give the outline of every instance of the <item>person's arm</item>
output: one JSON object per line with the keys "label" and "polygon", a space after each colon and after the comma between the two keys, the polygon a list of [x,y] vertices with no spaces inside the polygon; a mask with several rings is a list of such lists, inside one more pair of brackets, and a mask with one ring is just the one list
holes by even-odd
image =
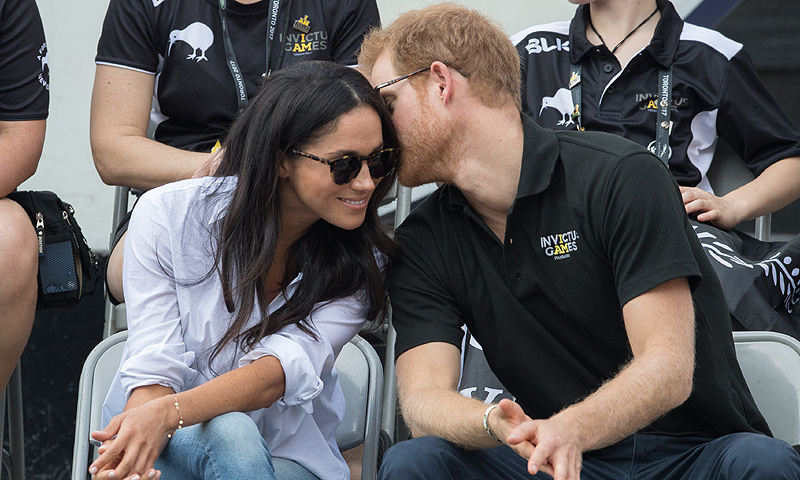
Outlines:
{"label": "person's arm", "polygon": [[[204,422],[228,412],[245,412],[268,407],[283,396],[285,377],[280,362],[275,357],[267,356],[259,359],[244,367],[235,369],[192,389],[173,395],[172,389],[158,385],[138,387],[132,394],[123,413],[113,418],[109,425],[101,431],[92,433],[93,438],[100,441],[106,441],[117,435],[90,467],[90,471],[99,472],[98,479],[111,478],[121,479],[134,474],[143,475],[151,469],[167,442],[167,435],[178,427],[179,420],[183,421],[183,427]],[[107,465],[114,465],[113,470],[103,468]],[[179,411],[174,406],[177,399]],[[108,476],[113,471],[114,477]]]}
{"label": "person's arm", "polygon": [[0,152],[3,152],[3,175],[0,175],[0,198],[5,197],[27,179],[35,173],[42,151],[45,134],[46,120],[30,120],[28,121],[0,121]]}
{"label": "person's arm", "polygon": [[431,435],[440,437],[463,447],[472,449],[496,447],[500,444],[484,431],[482,418],[487,405],[480,401],[462,396],[456,389],[460,373],[460,352],[454,345],[443,342],[432,342],[415,347],[405,352],[397,358],[396,367],[399,399],[404,419],[414,437]]}
{"label": "person's arm", "polygon": [[755,179],[721,197],[716,196],[695,187],[680,187],[687,214],[697,214],[697,221],[709,222],[720,228],[730,229],[742,222],[773,212],[800,198],[800,157],[791,157],[779,161],[768,167]]}
{"label": "person's arm", "polygon": [[145,190],[174,181],[190,178],[212,154],[186,151],[162,144],[146,137],[155,78],[151,74],[130,69],[101,64],[96,67],[95,81],[92,94],[90,122],[90,139],[95,166],[105,184],[126,186]]}
{"label": "person's arm", "polygon": [[[691,392],[694,367],[694,315],[692,299],[687,281],[681,277],[667,282],[627,302],[623,307],[623,317],[633,356],[632,360],[614,377],[582,401],[565,409],[546,420],[526,420],[513,430],[503,423],[503,415],[490,416],[490,427],[528,461],[528,470],[532,475],[541,470],[554,476],[555,480],[578,480],[583,451],[598,449],[614,443],[634,433],[685,401]],[[507,417],[520,418],[521,413],[512,402],[502,401],[500,413]]]}

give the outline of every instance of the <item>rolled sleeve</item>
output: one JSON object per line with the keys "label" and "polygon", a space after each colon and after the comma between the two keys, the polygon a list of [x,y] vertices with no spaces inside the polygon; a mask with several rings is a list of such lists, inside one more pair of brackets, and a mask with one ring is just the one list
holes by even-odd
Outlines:
{"label": "rolled sleeve", "polygon": [[120,379],[125,395],[125,402],[129,399],[132,392],[137,387],[156,384],[172,388],[176,392],[182,391],[185,385],[192,384],[197,373],[191,366],[194,362],[195,356],[194,352],[183,352],[183,345],[153,345],[145,348],[122,363],[120,370]]}
{"label": "rolled sleeve", "polygon": [[195,355],[193,351],[187,351],[183,337],[180,310],[177,297],[177,283],[174,278],[172,253],[174,249],[172,236],[169,230],[168,214],[160,205],[156,191],[151,191],[144,194],[134,210],[124,249],[124,286],[128,315],[129,336],[120,370],[120,379],[127,401],[133,389],[140,386],[158,384],[180,391],[193,380],[197,373],[194,367]]}
{"label": "rolled sleeve", "polygon": [[338,354],[346,343],[357,334],[366,321],[366,309],[359,293],[355,295],[317,306],[309,317],[309,323],[316,333],[316,340],[295,325],[290,326],[275,334],[268,336],[261,340],[255,348],[241,357],[237,366],[242,367],[264,356],[275,356],[281,363],[285,377],[284,395],[276,404],[281,411],[292,406],[298,406],[308,413],[313,413],[312,401],[321,393],[324,386],[321,376],[324,369],[332,367]]}
{"label": "rolled sleeve", "polygon": [[285,377],[285,385],[284,396],[277,402],[278,408],[282,411],[291,406],[299,406],[309,414],[313,413],[312,401],[322,391],[324,384],[314,363],[305,348],[287,334],[278,333],[267,337],[255,348],[239,360],[239,368],[265,356],[275,356],[281,363]]}

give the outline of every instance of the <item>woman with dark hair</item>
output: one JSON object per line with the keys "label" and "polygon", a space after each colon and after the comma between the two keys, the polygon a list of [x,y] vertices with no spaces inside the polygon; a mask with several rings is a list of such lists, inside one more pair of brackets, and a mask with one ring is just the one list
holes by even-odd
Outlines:
{"label": "woman with dark hair", "polygon": [[399,152],[394,129],[383,101],[359,72],[336,63],[304,62],[273,73],[236,122],[224,146],[222,162],[216,176],[180,181],[146,192],[135,209],[125,249],[125,281],[129,334],[120,368],[104,405],[104,429],[91,435],[102,443],[100,456],[89,468],[95,478],[157,478],[163,472],[169,479],[347,479],[350,474],[335,442],[335,431],[344,412],[344,399],[332,364],[343,346],[368,321],[377,319],[385,304],[385,270],[398,249],[381,226],[376,209],[392,183]]}

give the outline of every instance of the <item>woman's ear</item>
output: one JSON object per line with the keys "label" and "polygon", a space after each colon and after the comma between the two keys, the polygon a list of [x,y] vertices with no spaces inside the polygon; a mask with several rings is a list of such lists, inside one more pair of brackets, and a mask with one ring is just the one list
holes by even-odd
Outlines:
{"label": "woman's ear", "polygon": [[278,160],[279,178],[285,179],[289,177],[292,172],[294,167],[294,163],[290,160],[288,158],[283,151],[278,151]]}

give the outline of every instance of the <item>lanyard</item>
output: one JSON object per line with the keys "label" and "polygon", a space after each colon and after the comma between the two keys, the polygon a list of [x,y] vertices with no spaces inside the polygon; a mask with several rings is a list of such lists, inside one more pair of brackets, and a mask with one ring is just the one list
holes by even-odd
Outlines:
{"label": "lanyard", "polygon": [[[237,116],[242,113],[248,102],[247,90],[245,80],[238,62],[235,53],[229,33],[226,16],[226,7],[227,0],[219,0],[219,12],[222,26],[223,38],[223,42],[226,58],[226,62],[231,73],[235,85],[237,98]],[[261,76],[266,77],[271,73],[270,62],[270,53],[275,36],[280,7],[280,0],[272,0],[272,4],[266,38],[266,52],[265,73]],[[284,57],[285,48],[282,48],[276,68],[281,68]],[[282,36],[286,33],[291,12],[287,12]],[[287,10],[291,8],[291,0],[289,0],[289,6]]]}
{"label": "lanyard", "polygon": [[[673,69],[671,65],[669,68],[659,68],[659,82],[657,108],[655,148],[650,150],[668,167],[671,151],[669,145],[669,137],[672,129],[671,112],[671,107],[673,76]],[[584,130],[581,120],[581,77],[582,69],[581,65],[572,65],[570,74],[569,85],[574,107],[571,117],[579,132]]]}

